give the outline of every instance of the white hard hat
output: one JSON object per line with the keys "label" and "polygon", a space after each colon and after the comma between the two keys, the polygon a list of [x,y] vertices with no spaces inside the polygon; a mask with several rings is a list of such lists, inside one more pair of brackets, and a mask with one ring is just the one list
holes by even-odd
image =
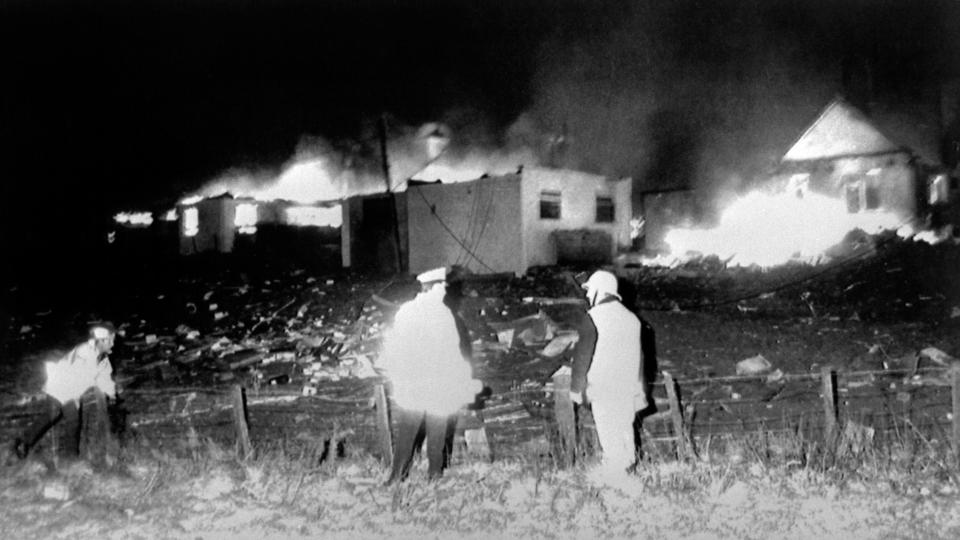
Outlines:
{"label": "white hard hat", "polygon": [[112,325],[96,325],[91,328],[90,332],[91,336],[95,339],[106,339],[111,337],[116,333],[113,329]]}
{"label": "white hard hat", "polygon": [[616,278],[611,272],[600,270],[593,273],[587,281],[581,286],[589,292],[595,292],[599,294],[604,294],[621,298],[617,291],[618,287]]}
{"label": "white hard hat", "polygon": [[422,284],[426,284],[439,281],[446,281],[447,271],[446,267],[439,267],[422,273],[417,276],[417,280]]}

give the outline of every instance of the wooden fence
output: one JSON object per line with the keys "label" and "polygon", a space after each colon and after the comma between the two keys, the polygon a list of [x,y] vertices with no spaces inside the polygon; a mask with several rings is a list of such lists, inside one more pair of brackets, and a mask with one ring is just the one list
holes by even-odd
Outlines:
{"label": "wooden fence", "polygon": [[[680,459],[694,458],[707,441],[715,437],[736,437],[751,433],[786,433],[834,444],[850,424],[863,427],[882,435],[909,428],[951,442],[954,453],[960,451],[960,370],[943,368],[927,369],[842,372],[825,367],[815,373],[789,374],[772,379],[769,375],[694,378],[680,381],[667,372],[652,386],[655,409],[647,412],[642,424],[642,444],[667,446]],[[232,448],[242,457],[275,450],[333,458],[349,452],[367,452],[389,462],[392,444],[389,402],[379,379],[347,379],[329,382],[314,396],[280,388],[244,389],[240,387],[140,389],[126,391],[122,397],[123,413],[113,420],[123,428],[112,435],[105,429],[106,402],[96,394],[87,399],[84,432],[84,446],[90,456],[116,454],[116,440],[178,453],[202,451],[211,441]],[[568,373],[560,372],[547,384],[517,384],[489,396],[485,407],[459,413],[454,460],[548,457],[562,468],[597,449],[590,415],[570,402]],[[8,441],[45,410],[41,402],[0,408],[0,433]],[[48,437],[47,447],[55,448],[55,437]]]}

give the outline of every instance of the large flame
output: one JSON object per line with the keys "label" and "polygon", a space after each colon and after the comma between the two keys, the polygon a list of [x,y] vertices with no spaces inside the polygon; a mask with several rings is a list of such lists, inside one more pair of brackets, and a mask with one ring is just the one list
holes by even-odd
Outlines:
{"label": "large flame", "polygon": [[439,155],[432,160],[412,175],[413,180],[432,181],[440,180],[445,183],[462,182],[476,180],[486,174],[491,175],[502,175],[516,172],[524,166],[537,166],[539,161],[531,149],[500,150],[484,151],[478,149],[464,153]]}
{"label": "large flame", "polygon": [[665,238],[673,256],[681,259],[692,254],[715,255],[732,265],[768,267],[799,259],[806,260],[814,259],[842,241],[849,232],[857,228],[871,234],[900,228],[904,223],[902,218],[893,212],[876,210],[849,213],[844,200],[810,192],[799,195],[794,192],[771,194],[755,191],[738,199],[725,209],[716,227],[709,229],[676,228],[669,231]]}
{"label": "large flame", "polygon": [[205,197],[214,196],[224,193],[229,193],[236,197],[245,197],[263,201],[286,200],[305,204],[342,199],[344,195],[337,178],[330,172],[326,158],[321,157],[293,163],[275,178],[267,180],[259,179],[250,173],[230,172],[205,186],[201,191],[182,200],[180,204],[192,204]]}

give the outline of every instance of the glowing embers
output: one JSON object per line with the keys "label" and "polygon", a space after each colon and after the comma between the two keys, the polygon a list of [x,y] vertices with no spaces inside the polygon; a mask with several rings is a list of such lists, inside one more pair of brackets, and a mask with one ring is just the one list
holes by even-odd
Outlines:
{"label": "glowing embers", "polygon": [[250,203],[241,203],[236,206],[236,211],[234,223],[240,234],[253,234],[257,232],[258,214],[258,205]]}
{"label": "glowing embers", "polygon": [[342,214],[340,205],[329,207],[303,206],[290,207],[285,209],[285,219],[287,224],[297,226],[340,227],[342,224]]}
{"label": "glowing embers", "polygon": [[876,211],[848,212],[845,199],[830,197],[807,191],[799,197],[795,189],[785,193],[771,195],[755,191],[737,200],[724,211],[716,227],[711,229],[694,229],[678,228],[668,231],[665,239],[674,257],[685,258],[692,254],[715,255],[732,265],[768,267],[794,260],[810,259],[822,255],[827,249],[840,243],[848,232],[858,228],[870,234],[897,228],[902,225],[901,219],[892,212]]}
{"label": "glowing embers", "polygon": [[147,227],[153,223],[153,215],[149,212],[122,212],[114,215],[114,221],[119,224],[132,226]]}
{"label": "glowing embers", "polygon": [[199,231],[199,213],[197,207],[186,207],[183,212],[183,234],[187,237],[193,237],[197,235]]}

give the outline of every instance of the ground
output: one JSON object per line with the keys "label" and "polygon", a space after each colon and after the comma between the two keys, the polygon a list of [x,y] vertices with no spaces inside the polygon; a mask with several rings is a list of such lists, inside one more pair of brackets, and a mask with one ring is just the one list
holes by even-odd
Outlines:
{"label": "ground", "polygon": [[883,474],[871,479],[853,478],[843,481],[807,470],[766,470],[758,463],[740,470],[702,465],[664,464],[642,468],[638,475],[615,487],[595,485],[582,471],[542,471],[537,475],[516,464],[477,464],[453,470],[438,482],[429,484],[416,477],[405,485],[384,488],[376,464],[362,462],[311,470],[269,459],[243,463],[209,458],[198,462],[156,460],[130,463],[123,475],[93,471],[82,465],[64,466],[56,473],[43,472],[40,466],[16,471],[0,480],[0,532],[7,538],[388,538],[773,538],[955,538],[960,531],[960,513],[956,487],[921,483],[902,487],[895,482],[906,477]]}
{"label": "ground", "polygon": [[[664,455],[651,457],[623,484],[595,484],[582,466],[560,471],[535,459],[457,464],[442,481],[429,485],[416,470],[407,485],[381,488],[384,470],[368,456],[354,455],[318,464],[297,456],[271,454],[240,461],[229,448],[211,447],[187,457],[133,450],[110,468],[34,459],[6,464],[0,477],[0,535],[12,538],[264,538],[319,537],[352,538],[458,537],[563,538],[594,537],[739,538],[955,538],[960,532],[956,460],[943,436],[918,430],[847,455],[829,454],[818,444],[796,440],[799,450],[779,456],[768,439],[761,448],[743,436],[748,452],[736,456],[705,453],[686,464]],[[773,269],[724,269],[708,259],[673,268],[621,268],[620,273],[637,288],[629,295],[656,331],[659,367],[682,380],[733,375],[738,361],[761,354],[785,374],[816,373],[824,364],[850,371],[882,370],[929,347],[960,357],[960,248],[953,245],[932,246],[882,239],[815,267],[796,264]],[[131,334],[152,328],[174,329],[182,323],[212,334],[222,331],[209,313],[184,310],[186,304],[202,305],[206,294],[228,306],[228,293],[244,286],[285,293],[264,298],[261,312],[272,313],[290,296],[300,301],[320,284],[334,281],[325,294],[337,298],[344,314],[327,313],[327,321],[356,317],[377,291],[387,300],[401,300],[411,294],[409,277],[351,276],[329,271],[232,271],[220,268],[213,279],[203,272],[172,278],[154,275],[147,290],[124,286],[115,302],[95,305],[45,305],[46,298],[21,290],[9,321],[6,357],[26,359],[94,315],[130,323]],[[469,299],[497,309],[483,316],[505,321],[536,312],[536,302],[522,302],[524,297],[570,297],[579,293],[567,278],[581,269],[543,268],[503,285],[483,281],[472,284]],[[503,383],[548,375],[557,363],[521,349],[486,365]],[[36,381],[23,375],[24,363],[6,363],[6,402]],[[576,307],[555,305],[541,308],[561,324]],[[728,399],[739,387],[719,385],[714,389]],[[293,315],[260,325],[285,327]],[[898,386],[889,399],[900,400],[906,391]],[[296,285],[296,295],[283,288],[290,282]]]}

